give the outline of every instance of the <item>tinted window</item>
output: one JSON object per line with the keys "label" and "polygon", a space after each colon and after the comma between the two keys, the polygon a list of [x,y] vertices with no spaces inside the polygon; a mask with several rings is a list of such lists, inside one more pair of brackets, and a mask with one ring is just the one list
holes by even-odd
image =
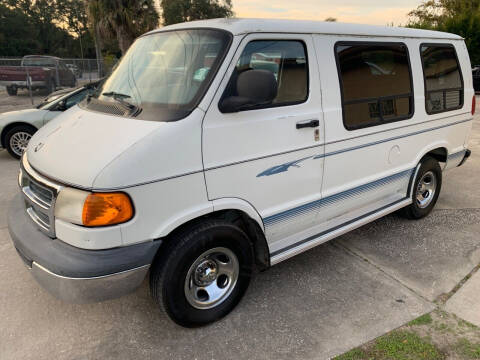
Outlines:
{"label": "tinted window", "polygon": [[273,101],[273,105],[285,105],[297,103],[305,101],[308,96],[308,68],[306,50],[304,44],[299,41],[288,41],[284,40],[276,41],[265,41],[252,41],[246,46],[242,53],[228,87],[224,96],[236,96],[236,79],[239,73],[251,69],[260,69],[272,72],[277,80],[278,88],[277,96]]}
{"label": "tinted window", "polygon": [[463,83],[455,50],[453,46],[449,45],[421,45],[421,53],[424,73],[425,85],[426,111],[430,114],[461,108],[463,104]]}
{"label": "tinted window", "polygon": [[404,44],[352,43],[337,43],[336,52],[342,93],[344,125],[347,129],[351,130],[409,118],[413,113],[413,97],[410,66],[407,48]]}
{"label": "tinted window", "polygon": [[91,89],[85,89],[67,98],[65,103],[67,109],[75,105],[84,99],[88,93],[93,93],[93,90]]}

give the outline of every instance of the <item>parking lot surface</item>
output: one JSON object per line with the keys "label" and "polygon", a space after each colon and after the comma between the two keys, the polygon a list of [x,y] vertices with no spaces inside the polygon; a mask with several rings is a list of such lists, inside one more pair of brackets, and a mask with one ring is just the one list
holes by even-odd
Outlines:
{"label": "parking lot surface", "polygon": [[[470,146],[472,156],[463,167],[444,173],[444,183],[437,207],[428,218],[418,221],[409,221],[393,214],[279,264],[255,277],[244,299],[231,314],[217,323],[197,329],[185,329],[176,325],[160,312],[150,298],[147,282],[135,293],[119,299],[96,304],[72,305],[54,299],[35,282],[15,252],[6,227],[6,214],[9,202],[17,192],[16,178],[19,163],[10,158],[6,151],[0,151],[0,286],[0,359],[250,359],[325,359],[344,352],[400,326],[436,307],[434,300],[451,291],[480,261],[480,189],[478,185],[480,174],[480,117],[476,116]],[[0,100],[0,111],[5,111]]]}

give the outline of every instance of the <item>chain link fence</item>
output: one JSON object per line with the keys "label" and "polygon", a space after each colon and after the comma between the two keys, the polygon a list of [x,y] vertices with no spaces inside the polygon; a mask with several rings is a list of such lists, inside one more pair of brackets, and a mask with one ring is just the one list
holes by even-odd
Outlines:
{"label": "chain link fence", "polygon": [[42,95],[47,95],[57,90],[67,88],[72,88],[97,81],[110,73],[117,60],[77,59],[79,58],[59,58],[47,56],[27,56],[22,58],[0,58],[0,96],[15,96],[28,94],[33,105],[33,97],[37,92]]}

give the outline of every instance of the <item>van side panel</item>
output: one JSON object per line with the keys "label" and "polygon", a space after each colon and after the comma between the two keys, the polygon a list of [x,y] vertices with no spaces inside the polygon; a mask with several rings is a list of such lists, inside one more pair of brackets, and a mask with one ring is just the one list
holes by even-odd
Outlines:
{"label": "van side panel", "polygon": [[[367,217],[374,218],[375,213],[386,213],[385,209],[395,209],[399,203],[404,206],[410,203],[409,184],[418,163],[423,156],[430,151],[439,148],[445,148],[448,154],[447,169],[457,166],[465,154],[466,139],[471,127],[471,109],[472,85],[468,58],[465,54],[466,49],[462,41],[401,38],[367,38],[372,42],[399,42],[407,45],[409,53],[413,80],[414,114],[410,119],[387,123],[356,130],[346,130],[342,120],[342,97],[334,50],[337,41],[366,41],[365,37],[313,35],[319,63],[325,126],[325,154],[316,158],[324,158],[324,178],[322,188],[322,199],[318,209],[317,226],[298,235],[298,247],[306,249],[312,247],[315,242],[319,243],[329,239],[328,233],[339,233],[339,229],[351,227],[353,223],[361,223],[360,219]],[[433,43],[451,43],[455,45],[464,79],[464,103],[461,109],[433,115],[426,115],[424,80],[419,48],[421,43]],[[299,252],[285,247],[292,239],[276,242],[277,247],[272,249],[275,263]]]}

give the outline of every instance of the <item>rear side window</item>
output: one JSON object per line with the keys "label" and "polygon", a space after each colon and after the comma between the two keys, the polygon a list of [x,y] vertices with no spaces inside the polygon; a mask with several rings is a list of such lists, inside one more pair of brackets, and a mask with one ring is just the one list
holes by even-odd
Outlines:
{"label": "rear side window", "polygon": [[425,88],[426,110],[428,114],[433,114],[451,110],[460,109],[463,105],[463,81],[456,53],[453,45],[433,44],[422,44],[420,48],[424,74]]}
{"label": "rear side window", "polygon": [[407,46],[402,43],[378,43],[338,42],[335,47],[339,75],[342,95],[343,119],[346,129],[351,130],[407,119],[413,115],[413,96],[411,72]]}
{"label": "rear side window", "polygon": [[269,71],[273,73],[277,81],[278,87],[277,95],[272,104],[263,107],[268,107],[297,104],[306,101],[308,94],[308,70],[307,53],[304,43],[300,41],[280,40],[256,40],[248,43],[243,51],[227,88],[223,97],[230,96],[236,96],[236,79],[241,72],[251,69],[260,69]]}

